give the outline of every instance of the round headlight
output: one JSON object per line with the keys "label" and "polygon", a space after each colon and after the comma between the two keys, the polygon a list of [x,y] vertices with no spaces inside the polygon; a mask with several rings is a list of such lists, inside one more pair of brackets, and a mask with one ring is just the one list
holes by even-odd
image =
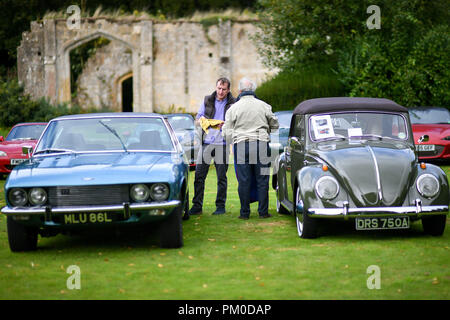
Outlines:
{"label": "round headlight", "polygon": [[321,198],[326,200],[330,200],[336,197],[339,192],[339,186],[336,180],[332,177],[328,176],[324,176],[319,179],[316,183],[315,188],[317,195]]}
{"label": "round headlight", "polygon": [[150,193],[149,189],[146,185],[142,184],[137,184],[132,186],[130,191],[130,195],[133,200],[137,202],[143,202],[147,200],[148,200]]}
{"label": "round headlight", "polygon": [[8,198],[12,205],[18,207],[24,206],[27,204],[28,200],[27,193],[24,189],[20,188],[14,188],[9,191],[9,193]]}
{"label": "round headlight", "polygon": [[431,198],[437,195],[440,189],[439,181],[438,180],[434,175],[430,174],[422,174],[417,180],[417,189],[420,194],[425,197],[430,198]]}
{"label": "round headlight", "polygon": [[32,188],[29,192],[28,197],[29,195],[29,200],[32,205],[43,205],[46,203],[47,199],[47,195],[46,191],[42,188]]}
{"label": "round headlight", "polygon": [[162,201],[167,199],[169,195],[169,189],[167,185],[165,184],[160,183],[156,183],[151,186],[151,197],[156,201]]}

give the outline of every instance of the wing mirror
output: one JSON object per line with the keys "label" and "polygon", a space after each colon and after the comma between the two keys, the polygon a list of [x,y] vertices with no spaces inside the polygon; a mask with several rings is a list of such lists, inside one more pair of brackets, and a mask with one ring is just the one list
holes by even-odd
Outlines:
{"label": "wing mirror", "polygon": [[428,135],[424,135],[420,137],[417,142],[420,143],[424,142],[428,142],[429,141],[429,137]]}
{"label": "wing mirror", "polygon": [[33,151],[33,147],[31,146],[23,146],[22,149],[22,154],[27,155],[27,157],[30,161],[31,164],[31,155]]}
{"label": "wing mirror", "polygon": [[4,137],[2,136],[0,136],[0,142],[3,142],[4,141]]}
{"label": "wing mirror", "polygon": [[298,138],[294,136],[292,137],[290,137],[289,140],[289,145],[292,147],[296,147],[294,146],[300,145],[300,142]]}

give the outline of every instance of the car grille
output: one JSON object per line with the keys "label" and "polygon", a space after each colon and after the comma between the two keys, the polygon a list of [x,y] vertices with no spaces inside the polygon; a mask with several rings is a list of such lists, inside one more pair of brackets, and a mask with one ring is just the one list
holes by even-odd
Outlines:
{"label": "car grille", "polygon": [[102,205],[121,204],[124,202],[129,202],[129,190],[128,185],[99,185],[95,186],[75,186],[53,187],[49,188],[49,205],[56,207],[72,206],[93,205]]}

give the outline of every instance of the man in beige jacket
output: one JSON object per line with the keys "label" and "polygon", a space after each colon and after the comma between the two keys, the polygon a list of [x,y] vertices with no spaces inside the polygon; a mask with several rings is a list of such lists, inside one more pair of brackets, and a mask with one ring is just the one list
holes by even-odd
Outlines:
{"label": "man in beige jacket", "polygon": [[234,152],[234,160],[238,182],[239,183],[238,190],[241,206],[239,219],[248,219],[250,214],[250,200],[252,176],[256,177],[256,183],[258,191],[258,211],[260,218],[267,218],[272,216],[268,212],[268,194],[270,171],[270,150],[269,146],[270,136],[270,132],[276,130],[279,126],[277,117],[273,114],[271,106],[263,101],[256,98],[254,92],[256,85],[251,79],[244,78],[239,81],[239,89],[240,93],[237,102],[232,105],[225,116],[225,123],[222,128],[222,133],[228,143],[232,143]]}

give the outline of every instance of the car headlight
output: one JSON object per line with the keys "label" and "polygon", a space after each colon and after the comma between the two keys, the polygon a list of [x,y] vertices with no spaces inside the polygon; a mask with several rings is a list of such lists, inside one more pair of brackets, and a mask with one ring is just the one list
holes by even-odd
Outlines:
{"label": "car headlight", "polygon": [[315,189],[318,196],[323,199],[328,200],[334,199],[338,194],[339,192],[339,185],[335,178],[334,178],[330,176],[326,176],[322,177],[316,182]]}
{"label": "car headlight", "polygon": [[143,202],[149,199],[150,191],[148,187],[144,184],[135,184],[137,185],[133,185],[130,190],[130,195],[133,200],[137,202]]}
{"label": "car headlight", "polygon": [[150,193],[153,200],[158,201],[163,201],[167,199],[169,195],[169,189],[167,185],[165,184],[160,183],[156,183],[151,186]]}
{"label": "car headlight", "polygon": [[0,157],[6,157],[7,155],[7,153],[3,151],[0,151]]}
{"label": "car headlight", "polygon": [[47,192],[42,188],[32,188],[29,192],[28,194],[29,200],[32,205],[36,205],[40,206],[45,204],[47,201]]}
{"label": "car headlight", "polygon": [[8,196],[9,200],[13,206],[17,207],[21,207],[26,205],[28,201],[27,193],[24,189],[20,188],[14,188],[9,191]]}
{"label": "car headlight", "polygon": [[431,174],[422,174],[417,180],[416,184],[418,192],[423,196],[429,198],[431,198],[435,196],[439,193],[440,187],[438,179],[433,175]]}

